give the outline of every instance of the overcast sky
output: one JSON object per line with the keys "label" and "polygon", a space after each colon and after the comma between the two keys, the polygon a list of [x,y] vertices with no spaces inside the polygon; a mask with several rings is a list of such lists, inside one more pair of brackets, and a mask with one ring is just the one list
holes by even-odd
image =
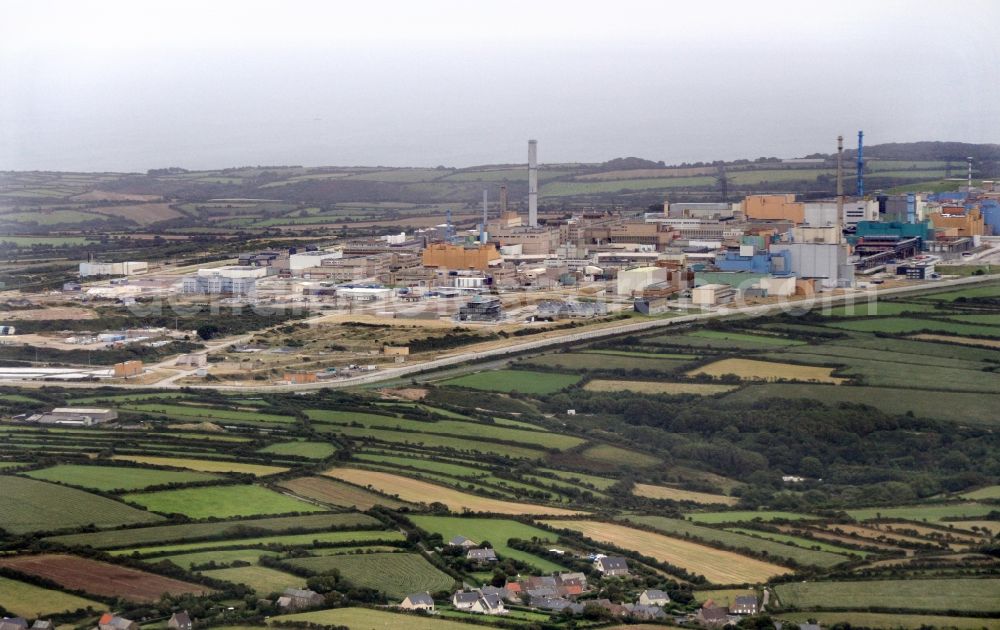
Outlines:
{"label": "overcast sky", "polygon": [[4,0],[0,5],[0,169],[101,170],[135,171],[168,166],[198,169],[264,164],[462,166],[526,161],[526,139],[538,138],[540,162],[601,161],[622,155],[671,162],[763,156],[791,157],[833,149],[840,133],[851,143],[862,128],[869,144],[924,139],[1000,143],[1000,2],[989,0],[934,2],[859,1],[721,2],[475,0],[386,2],[223,1],[119,2]]}

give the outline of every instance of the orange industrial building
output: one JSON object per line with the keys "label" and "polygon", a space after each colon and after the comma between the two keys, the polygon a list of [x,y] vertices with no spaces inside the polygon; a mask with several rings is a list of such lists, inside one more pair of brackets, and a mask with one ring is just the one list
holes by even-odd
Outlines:
{"label": "orange industrial building", "polygon": [[980,236],[985,233],[985,223],[983,215],[978,207],[967,209],[963,206],[943,206],[940,211],[931,213],[929,217],[932,224],[939,235],[947,237],[959,237]]}
{"label": "orange industrial building", "polygon": [[318,382],[317,374],[313,372],[286,372],[284,375],[284,380],[292,384],[305,384]]}
{"label": "orange industrial building", "polygon": [[113,366],[113,373],[115,378],[125,378],[142,375],[143,371],[143,362],[140,360],[125,361],[127,362],[118,363]]}
{"label": "orange industrial building", "polygon": [[773,195],[748,195],[743,202],[743,210],[747,219],[768,220],[787,220],[797,224],[804,224],[805,216],[804,203],[796,202],[794,194],[777,194]]}
{"label": "orange industrial building", "polygon": [[500,255],[495,246],[491,245],[468,247],[460,245],[452,245],[444,243],[435,243],[427,246],[422,253],[422,264],[426,267],[460,270],[473,270],[486,271],[492,262],[500,260]]}

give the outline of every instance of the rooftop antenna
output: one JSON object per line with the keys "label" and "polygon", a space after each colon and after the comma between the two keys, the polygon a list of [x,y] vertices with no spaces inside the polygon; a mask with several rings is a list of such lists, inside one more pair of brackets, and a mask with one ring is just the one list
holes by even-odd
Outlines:
{"label": "rooftop antenna", "polygon": [[862,199],[864,195],[863,170],[864,168],[863,153],[863,131],[858,131],[858,138],[857,163],[857,172],[856,176],[857,184],[857,196]]}

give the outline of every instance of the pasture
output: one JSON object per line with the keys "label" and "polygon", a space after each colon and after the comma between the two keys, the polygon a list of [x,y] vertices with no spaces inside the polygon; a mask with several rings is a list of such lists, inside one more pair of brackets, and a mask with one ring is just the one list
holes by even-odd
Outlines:
{"label": "pasture", "polygon": [[587,391],[598,392],[607,392],[628,391],[643,394],[655,394],[678,395],[690,394],[703,395],[711,395],[728,392],[736,389],[737,385],[724,385],[720,384],[649,381],[635,381],[595,379],[586,383],[583,389]]}
{"label": "pasture", "polygon": [[408,502],[429,504],[437,502],[446,505],[451,511],[460,513],[464,511],[522,515],[572,515],[580,512],[534,504],[516,503],[472,495],[450,488],[407,477],[384,472],[347,468],[333,468],[323,474],[363,487],[370,487],[377,491],[391,495],[397,495],[400,499]]}
{"label": "pasture", "polygon": [[482,625],[465,623],[457,621],[369,608],[335,608],[332,609],[290,614],[273,617],[270,621],[278,624],[288,622],[305,622],[322,626],[345,626],[355,630],[385,630],[389,628],[405,628],[409,630],[481,630]]}
{"label": "pasture", "polygon": [[836,624],[849,624],[854,627],[875,628],[898,628],[917,629],[930,627],[943,628],[955,628],[959,630],[1000,630],[1000,619],[992,618],[933,615],[877,613],[845,611],[829,612],[812,611],[804,613],[784,613],[778,616],[779,619],[795,623],[805,623],[809,620],[815,620],[823,626],[832,626]]}
{"label": "pasture", "polygon": [[9,568],[25,574],[49,580],[68,590],[81,591],[91,595],[113,598],[118,597],[131,601],[146,603],[158,601],[164,592],[172,595],[193,594],[206,594],[213,591],[207,587],[157,575],[147,572],[65,554],[44,554],[0,557],[0,568]]}
{"label": "pasture", "polygon": [[422,530],[440,534],[445,543],[456,536],[464,536],[478,543],[489,541],[499,556],[517,559],[533,566],[543,574],[566,570],[563,566],[528,553],[510,548],[507,543],[511,539],[530,540],[534,538],[546,541],[554,541],[556,536],[544,530],[517,521],[504,519],[447,517],[443,516],[413,516],[409,519]]}
{"label": "pasture", "polygon": [[[347,426],[316,424],[315,429],[321,433],[333,433],[340,434],[361,440],[370,439],[393,444],[409,444],[423,447],[453,450],[473,456],[477,453],[489,453],[513,458],[530,459],[539,459],[545,454],[541,449],[487,441],[480,439],[469,439],[435,434],[398,431],[383,429]],[[539,433],[539,437],[549,434]]]}
{"label": "pasture", "polygon": [[310,459],[321,460],[331,456],[336,452],[336,448],[331,444],[326,442],[304,441],[292,441],[290,442],[281,442],[269,445],[256,451],[259,453],[279,455],[290,455]]}
{"label": "pasture", "polygon": [[735,511],[703,512],[688,512],[683,515],[696,522],[710,524],[716,524],[736,522],[751,522],[757,520],[765,522],[776,520],[783,520],[794,521],[818,518],[805,514],[783,511],[756,511]]}
{"label": "pasture", "polygon": [[188,570],[195,566],[205,565],[212,562],[219,566],[224,566],[236,562],[256,564],[261,557],[276,557],[280,552],[260,549],[233,549],[227,550],[197,551],[156,558],[156,562],[166,560]]}
{"label": "pasture", "polygon": [[673,373],[683,368],[695,358],[693,354],[682,358],[672,355],[646,355],[642,356],[601,353],[593,350],[583,352],[551,353],[539,356],[524,358],[524,366],[541,366],[578,373],[589,371],[600,372],[616,370],[640,370],[644,372]]}
{"label": "pasture", "polygon": [[100,610],[104,605],[98,602],[60,591],[46,588],[0,576],[0,606],[10,614],[24,617],[30,619],[51,614],[55,614],[89,608]]}
{"label": "pasture", "polygon": [[828,567],[842,563],[848,560],[847,556],[831,553],[832,549],[817,550],[797,548],[793,546],[720,529],[695,525],[687,521],[657,516],[641,516],[628,516],[628,521],[650,527],[669,535],[681,537],[691,537],[721,544],[734,549],[749,549],[776,559],[789,559],[801,565]]}
{"label": "pasture", "polygon": [[214,517],[216,518],[323,511],[319,507],[273,491],[263,487],[248,485],[226,485],[128,494],[123,496],[124,500],[139,504],[153,511],[168,514],[181,514],[194,519]]}
{"label": "pasture", "polygon": [[880,518],[885,519],[893,519],[937,522],[946,519],[976,518],[987,514],[996,509],[995,506],[970,502],[957,502],[959,503],[923,504],[917,504],[908,506],[850,509],[846,511],[849,516],[855,520],[862,521]]}
{"label": "pasture", "polygon": [[940,320],[894,317],[883,318],[863,319],[838,322],[832,322],[826,325],[836,328],[861,332],[879,332],[895,334],[911,334],[925,331],[937,332],[962,336],[973,336],[1000,337],[1000,328],[993,326],[966,324]]}
{"label": "pasture", "polygon": [[265,597],[273,593],[279,593],[287,588],[303,588],[305,584],[305,579],[291,574],[267,567],[259,566],[243,566],[241,567],[216,569],[201,571],[203,575],[228,582],[247,586],[260,596]]}
{"label": "pasture", "polygon": [[1000,613],[1000,579],[914,579],[910,580],[880,580],[841,582],[798,582],[776,585],[774,589],[782,607],[797,607],[801,609],[838,607],[848,609],[887,608],[920,611],[964,611],[984,613]]}
{"label": "pasture", "polygon": [[183,419],[196,419],[200,421],[243,423],[258,424],[263,423],[290,424],[295,422],[295,417],[252,411],[244,411],[221,408],[172,404],[141,403],[121,406],[123,409]]}
{"label": "pasture", "polygon": [[50,537],[46,539],[60,544],[86,546],[101,549],[108,549],[189,539],[228,538],[236,537],[240,532],[273,532],[322,530],[330,528],[368,528],[382,526],[379,521],[365,514],[353,513],[322,513],[297,516],[248,519],[227,522],[193,523],[154,526],[104,532],[74,534]]}
{"label": "pasture", "polygon": [[496,371],[479,372],[465,375],[443,381],[441,385],[447,385],[502,393],[518,392],[526,394],[550,394],[566,388],[579,382],[581,377],[574,375],[514,370],[494,370]]}
{"label": "pasture", "polygon": [[655,466],[661,463],[659,459],[650,455],[624,448],[606,444],[599,444],[584,450],[580,455],[584,459],[611,466],[622,466],[644,468]]}
{"label": "pasture", "polygon": [[976,500],[996,500],[1000,499],[1000,485],[994,485],[963,493],[960,496],[967,499]]}
{"label": "pasture", "polygon": [[744,380],[785,380],[830,383],[836,384],[843,383],[846,379],[831,376],[835,368],[733,358],[719,360],[688,372],[688,376],[707,375],[716,378],[732,374]]}
{"label": "pasture", "polygon": [[100,527],[109,527],[152,522],[162,520],[161,516],[140,510],[116,501],[80,490],[33,479],[3,475],[0,479],[0,528],[14,534],[75,528],[90,524]]}
{"label": "pasture", "polygon": [[773,335],[761,334],[750,334],[737,332],[710,330],[702,329],[688,334],[692,337],[697,337],[707,339],[742,342],[763,346],[786,347],[800,345],[805,345],[803,341]]}
{"label": "pasture", "polygon": [[734,505],[738,502],[738,498],[722,495],[691,491],[665,486],[640,483],[636,483],[633,488],[633,494],[646,498],[703,504],[713,504]]}
{"label": "pasture", "polygon": [[63,464],[44,469],[27,472],[25,476],[44,481],[57,482],[102,491],[125,490],[138,490],[153,486],[210,481],[220,478],[216,475],[202,473],[146,469],[135,467],[96,466]]}
{"label": "pasture", "polygon": [[357,586],[377,589],[386,593],[390,598],[399,599],[411,593],[427,591],[434,592],[451,588],[456,580],[432,565],[421,555],[409,553],[372,553],[370,554],[351,554],[297,558],[286,561],[290,565],[316,573],[322,573],[334,570],[339,571],[342,577]]}
{"label": "pasture", "polygon": [[137,553],[144,556],[163,555],[174,555],[178,553],[211,549],[265,547],[269,546],[280,547],[311,547],[321,543],[333,545],[357,543],[385,543],[402,541],[404,536],[397,531],[375,530],[361,530],[359,531],[325,531],[300,534],[289,534],[230,539],[132,548],[112,551],[112,555],[130,555]]}
{"label": "pasture", "polygon": [[617,524],[594,521],[573,520],[541,522],[556,528],[573,530],[596,542],[609,544],[643,554],[703,576],[710,582],[720,584],[757,583],[766,581],[770,577],[791,572],[787,568],[734,553],[691,542]]}
{"label": "pasture", "polygon": [[447,462],[432,460],[426,458],[398,456],[368,453],[358,453],[353,456],[356,460],[406,467],[458,477],[481,477],[490,475],[490,471],[486,469]]}
{"label": "pasture", "polygon": [[217,473],[232,473],[249,474],[257,476],[265,476],[285,472],[289,468],[229,461],[153,456],[115,455],[111,459],[152,465],[193,470],[202,472]]}
{"label": "pasture", "polygon": [[278,485],[297,495],[331,505],[362,510],[369,510],[376,505],[380,505],[393,509],[397,509],[407,505],[405,502],[377,494],[356,486],[323,477],[303,477],[282,482]]}

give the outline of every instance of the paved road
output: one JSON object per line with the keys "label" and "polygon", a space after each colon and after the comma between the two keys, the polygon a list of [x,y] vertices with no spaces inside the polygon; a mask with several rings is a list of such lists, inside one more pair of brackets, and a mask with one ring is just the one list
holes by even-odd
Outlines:
{"label": "paved road", "polygon": [[[490,350],[464,352],[434,360],[395,367],[344,379],[305,384],[246,386],[200,384],[188,386],[179,385],[175,382],[180,376],[169,377],[154,385],[106,384],[41,381],[3,381],[2,385],[14,385],[26,387],[59,386],[89,388],[107,386],[125,389],[147,389],[151,388],[174,389],[185,387],[222,391],[257,392],[284,392],[316,390],[326,388],[338,389],[392,380],[423,372],[483,359],[498,358],[557,345],[593,340],[605,337],[633,333],[730,316],[761,316],[794,309],[811,309],[837,306],[846,303],[865,304],[871,300],[950,287],[957,287],[1000,279],[1000,274],[944,280],[912,286],[854,292],[850,294],[825,296],[783,303],[720,309],[714,312],[629,323],[512,344]],[[203,351],[209,352],[240,341],[236,339]],[[328,315],[322,315],[310,319],[319,320]]]}

